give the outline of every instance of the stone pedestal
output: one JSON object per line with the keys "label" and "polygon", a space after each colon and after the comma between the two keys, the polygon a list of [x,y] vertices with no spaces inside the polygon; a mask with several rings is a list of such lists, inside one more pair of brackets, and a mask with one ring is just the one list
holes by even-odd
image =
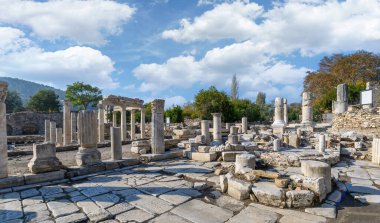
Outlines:
{"label": "stone pedestal", "polygon": [[112,127],[110,128],[111,144],[111,159],[114,160],[121,160],[122,158],[122,147],[121,136],[121,132],[120,128],[116,127]]}
{"label": "stone pedestal", "polygon": [[[273,131],[276,132],[274,131],[278,132],[274,129],[283,129],[285,126],[283,110],[283,99],[278,97],[275,100],[275,110],[274,121],[272,125]],[[283,133],[283,130],[282,131]]]}
{"label": "stone pedestal", "polygon": [[221,125],[221,113],[212,113],[213,117],[213,141],[217,143],[222,143]]}
{"label": "stone pedestal", "polygon": [[380,138],[375,138],[373,139],[372,148],[372,163],[377,164],[375,165],[380,165]]}
{"label": "stone pedestal", "polygon": [[309,92],[303,92],[302,97],[302,120],[301,124],[306,125],[313,125],[313,113],[311,101],[311,93]]}
{"label": "stone pedestal", "polygon": [[326,148],[326,140],[325,135],[321,134],[320,136],[319,134],[319,140],[318,149],[320,153],[324,153]]}
{"label": "stone pedestal", "polygon": [[130,122],[131,128],[130,134],[131,138],[132,141],[136,139],[135,136],[136,128],[135,124],[136,120],[136,116],[135,114],[136,110],[131,110],[131,118]]}
{"label": "stone pedestal", "polygon": [[307,177],[317,178],[322,177],[326,186],[326,190],[327,194],[331,192],[332,189],[331,184],[331,168],[329,164],[323,162],[317,161],[308,160],[306,161],[302,161],[301,164],[301,170],[303,175]]}
{"label": "stone pedestal", "polygon": [[6,125],[7,127],[6,120],[6,109],[5,100],[7,96],[8,88],[8,84],[5,82],[0,81],[0,179],[8,177],[8,160],[7,139],[7,132]]}
{"label": "stone pedestal", "polygon": [[287,124],[288,124],[288,118],[287,103],[287,99],[285,98],[283,98],[283,107],[284,111],[283,109],[284,117],[284,123]]}
{"label": "stone pedestal", "polygon": [[34,144],[33,147],[33,157],[28,164],[29,170],[33,173],[39,173],[55,171],[59,170],[61,168],[61,164],[57,157],[56,156],[56,148],[54,144],[52,143],[44,143],[42,144]]}
{"label": "stone pedestal", "polygon": [[50,142],[50,120],[45,120],[45,142]]}
{"label": "stone pedestal", "polygon": [[238,154],[237,156],[236,154],[235,169],[235,173],[238,174],[244,174],[249,172],[255,169],[256,160],[254,155],[250,154]]}
{"label": "stone pedestal", "polygon": [[234,126],[230,127],[230,134],[228,136],[228,143],[231,144],[235,145],[238,144],[239,139],[238,134],[238,127]]}
{"label": "stone pedestal", "polygon": [[144,139],[145,137],[145,108],[142,108],[141,111],[141,125],[140,123],[141,127],[140,125],[141,135],[141,139]]}
{"label": "stone pedestal", "polygon": [[275,151],[275,152],[279,151],[281,147],[281,143],[280,139],[274,139],[273,144],[273,151]]}
{"label": "stone pedestal", "polygon": [[333,102],[333,110],[335,114],[339,114],[347,111],[348,107],[348,85],[346,84],[341,84],[337,86],[337,100]]}
{"label": "stone pedestal", "polygon": [[209,121],[207,120],[201,120],[201,136],[202,134],[205,138],[206,144],[207,146],[210,142],[210,138],[209,125]]}
{"label": "stone pedestal", "polygon": [[63,146],[63,132],[62,128],[56,128],[56,142],[57,146]]}
{"label": "stone pedestal", "polygon": [[152,153],[155,154],[161,154],[165,152],[164,133],[164,106],[165,100],[157,99],[156,99],[150,103],[152,103],[152,125],[151,129],[152,129],[151,143]]}
{"label": "stone pedestal", "polygon": [[97,105],[98,109],[98,142],[104,142],[104,108],[103,104],[100,103]]}
{"label": "stone pedestal", "polygon": [[246,134],[248,129],[248,122],[247,117],[243,117],[242,120],[242,134]]}
{"label": "stone pedestal", "polygon": [[73,143],[77,142],[77,117],[76,113],[71,113],[71,142]]}
{"label": "stone pedestal", "polygon": [[300,140],[297,134],[290,134],[289,137],[289,141],[288,143],[289,147],[294,148],[299,148],[300,142]]}
{"label": "stone pedestal", "polygon": [[50,122],[50,142],[54,143],[55,145],[56,141],[56,122]]}
{"label": "stone pedestal", "polygon": [[76,155],[76,161],[78,166],[84,166],[96,164],[101,162],[101,153],[97,149],[97,119],[95,111],[80,111],[78,114],[78,138],[80,146],[77,154]]}
{"label": "stone pedestal", "polygon": [[63,107],[63,145],[69,145],[71,142],[71,106],[69,102],[70,101],[64,100]]}

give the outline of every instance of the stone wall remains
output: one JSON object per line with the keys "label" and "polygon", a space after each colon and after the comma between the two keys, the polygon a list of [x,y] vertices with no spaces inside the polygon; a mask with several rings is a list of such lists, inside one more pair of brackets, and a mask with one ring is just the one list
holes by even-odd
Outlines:
{"label": "stone wall remains", "polygon": [[19,112],[17,113],[6,114],[7,130],[7,136],[18,135],[41,135],[45,133],[44,124],[44,120],[49,120],[53,121],[57,123],[57,128],[63,128],[63,113],[48,113],[26,112]]}

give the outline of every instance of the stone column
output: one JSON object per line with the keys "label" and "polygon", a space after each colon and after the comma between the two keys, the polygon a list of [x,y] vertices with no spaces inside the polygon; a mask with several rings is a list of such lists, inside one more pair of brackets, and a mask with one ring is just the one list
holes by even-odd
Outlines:
{"label": "stone column", "polygon": [[52,122],[51,120],[50,125],[50,142],[51,142],[55,144],[56,142],[56,122]]}
{"label": "stone column", "polygon": [[255,155],[251,154],[238,154],[236,155],[235,168],[235,174],[244,174],[250,172],[255,169],[256,159]]}
{"label": "stone column", "polygon": [[50,142],[50,120],[45,120],[45,142]]}
{"label": "stone column", "polygon": [[61,146],[65,145],[63,143],[63,132],[62,128],[56,128],[56,140],[57,146]]}
{"label": "stone column", "polygon": [[4,178],[8,177],[8,158],[7,137],[7,132],[6,125],[7,127],[6,120],[6,107],[5,100],[7,96],[8,88],[8,84],[5,82],[0,81],[0,178]]}
{"label": "stone column", "polygon": [[61,168],[61,164],[57,157],[56,156],[56,148],[54,144],[52,143],[45,143],[41,144],[33,144],[33,157],[28,164],[29,170],[33,173],[38,174],[36,173],[41,173],[60,170],[59,169]]}
{"label": "stone column", "polygon": [[104,142],[104,107],[102,103],[101,104],[101,100],[100,103],[97,105],[98,109],[98,142]]}
{"label": "stone column", "polygon": [[228,136],[228,141],[229,143],[234,145],[238,144],[238,127],[234,126],[231,126],[230,129],[230,134]]}
{"label": "stone column", "polygon": [[303,175],[307,177],[311,177],[316,178],[322,177],[324,181],[326,186],[327,194],[331,192],[332,189],[331,184],[331,168],[329,164],[323,162],[310,160],[306,160],[301,162],[301,170]]}
{"label": "stone column", "polygon": [[97,149],[97,116],[96,111],[80,111],[78,114],[78,138],[80,146],[77,154],[76,155],[76,161],[78,166],[85,166],[95,164],[101,162],[101,153]]}
{"label": "stone column", "polygon": [[326,148],[325,146],[326,144],[325,138],[326,139],[324,134],[320,134],[322,135],[319,135],[319,141],[318,148],[320,153],[324,153]]}
{"label": "stone column", "polygon": [[380,138],[375,138],[373,139],[372,148],[372,163],[377,164],[375,165],[380,165]]}
{"label": "stone column", "polygon": [[283,98],[283,107],[284,111],[283,109],[284,117],[284,123],[287,124],[288,124],[288,118],[287,103],[287,99],[285,98]]}
{"label": "stone column", "polygon": [[121,136],[121,132],[120,128],[116,127],[112,127],[110,128],[111,142],[111,159],[114,160],[121,160],[122,158],[122,149]]}
{"label": "stone column", "polygon": [[132,142],[134,139],[135,141],[135,136],[136,128],[135,124],[136,120],[136,110],[133,109],[129,112],[131,112],[131,118],[130,122],[131,128],[130,134]]}
{"label": "stone column", "polygon": [[77,117],[76,113],[72,112],[74,113],[71,113],[71,142],[73,143],[77,141]]}
{"label": "stone column", "polygon": [[248,129],[248,122],[247,117],[243,117],[242,120],[242,134],[246,134]]}
{"label": "stone column", "polygon": [[275,152],[280,150],[281,144],[280,139],[274,139],[273,144],[273,151],[275,151]]}
{"label": "stone column", "polygon": [[230,130],[230,128],[232,125],[232,123],[225,123],[225,126],[227,130]]}
{"label": "stone column", "polygon": [[64,100],[63,107],[63,145],[69,145],[71,142],[71,106],[68,100]]}
{"label": "stone column", "polygon": [[112,114],[113,114],[112,118],[113,117],[112,121],[113,125],[113,127],[117,127],[117,111],[113,111]]}
{"label": "stone column", "polygon": [[207,120],[201,120],[201,135],[203,135],[204,136],[206,141],[206,144],[207,146],[210,142],[210,138],[209,125],[209,121]]}
{"label": "stone column", "polygon": [[313,123],[313,112],[311,102],[311,93],[309,92],[303,92],[302,97],[302,120],[301,124],[306,125],[312,125]]}
{"label": "stone column", "polygon": [[121,126],[120,124],[121,129],[121,133],[122,141],[128,140],[127,139],[127,129],[126,112],[126,107],[121,107]]}
{"label": "stone column", "polygon": [[346,84],[341,84],[337,86],[337,101],[333,102],[334,113],[337,114],[343,113],[343,112],[347,111],[348,107],[348,85]]}
{"label": "stone column", "polygon": [[283,104],[283,99],[279,97],[278,96],[275,100],[275,110],[274,123],[273,121],[272,127],[276,128],[280,127],[284,127],[285,126],[284,117],[283,111],[284,113]]}
{"label": "stone column", "polygon": [[222,143],[221,124],[221,113],[212,113],[213,117],[213,141],[215,142]]}
{"label": "stone column", "polygon": [[152,124],[151,130],[152,134],[151,139],[151,143],[152,153],[155,154],[161,154],[165,152],[164,133],[164,106],[165,100],[157,99],[156,99],[150,103],[152,103]]}
{"label": "stone column", "polygon": [[145,138],[145,108],[142,108],[141,111],[141,127],[140,125],[141,133],[141,139]]}

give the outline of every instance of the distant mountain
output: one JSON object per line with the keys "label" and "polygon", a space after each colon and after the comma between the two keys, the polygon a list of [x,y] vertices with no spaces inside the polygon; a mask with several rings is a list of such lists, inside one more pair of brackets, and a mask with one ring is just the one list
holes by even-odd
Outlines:
{"label": "distant mountain", "polygon": [[16,91],[19,93],[22,100],[24,104],[28,101],[30,97],[40,90],[46,89],[51,90],[52,90],[58,95],[60,100],[62,100],[66,97],[64,91],[48,86],[20,79],[7,77],[0,77],[0,81],[4,81],[8,83],[8,90],[11,91]]}

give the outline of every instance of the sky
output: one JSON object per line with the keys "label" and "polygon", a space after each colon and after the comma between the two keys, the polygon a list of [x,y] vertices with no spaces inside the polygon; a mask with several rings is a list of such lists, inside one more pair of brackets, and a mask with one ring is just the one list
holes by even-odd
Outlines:
{"label": "sky", "polygon": [[110,94],[143,99],[146,103],[158,97],[166,100],[165,106],[182,105],[193,100],[196,93],[213,85],[229,94],[232,76],[236,75],[239,82],[239,98],[255,100],[257,92],[266,92],[268,102],[276,97],[285,97],[290,102],[300,102],[303,88],[303,80],[307,72],[318,69],[318,63],[323,57],[338,53],[346,54],[361,50],[380,53],[380,0],[244,0],[122,0],[114,1],[102,0],[80,1],[76,0],[40,1],[0,0],[0,76],[15,77],[52,86],[64,90],[68,84],[78,81],[94,85],[102,89],[104,95]]}

